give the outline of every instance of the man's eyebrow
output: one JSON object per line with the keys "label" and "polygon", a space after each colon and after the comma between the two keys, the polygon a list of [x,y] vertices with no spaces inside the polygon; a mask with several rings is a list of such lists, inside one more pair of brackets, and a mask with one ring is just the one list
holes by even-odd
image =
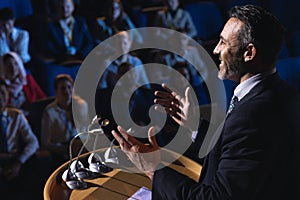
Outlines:
{"label": "man's eyebrow", "polygon": [[222,40],[226,42],[228,41],[221,35],[219,36],[220,40]]}

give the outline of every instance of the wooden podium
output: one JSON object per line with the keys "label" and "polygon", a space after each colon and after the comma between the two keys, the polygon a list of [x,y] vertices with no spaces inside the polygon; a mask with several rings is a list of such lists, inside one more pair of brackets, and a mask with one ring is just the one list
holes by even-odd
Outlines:
{"label": "wooden podium", "polygon": [[[88,188],[83,190],[73,190],[69,189],[61,178],[62,174],[68,167],[68,162],[62,165],[56,170],[51,174],[46,183],[44,189],[44,200],[65,200],[69,199],[80,200],[91,200],[100,199],[121,200],[125,200],[132,196],[133,194],[143,186],[151,190],[151,180],[146,176],[142,173],[134,173],[122,170],[123,169],[113,169],[111,172],[102,174],[101,176],[95,179],[91,180],[85,180],[88,184]],[[180,156],[180,155],[174,152],[167,150],[162,150],[162,160],[166,160],[163,164],[168,164],[168,160],[173,161],[171,160],[177,159],[169,165],[169,167],[179,172],[188,176],[196,181],[198,181],[200,174],[201,169],[201,165],[184,156]],[[80,160],[86,160],[90,153],[79,156]],[[102,153],[106,150],[105,149],[101,149],[97,152]],[[136,172],[133,166],[131,171]],[[120,150],[117,152],[121,152]]]}

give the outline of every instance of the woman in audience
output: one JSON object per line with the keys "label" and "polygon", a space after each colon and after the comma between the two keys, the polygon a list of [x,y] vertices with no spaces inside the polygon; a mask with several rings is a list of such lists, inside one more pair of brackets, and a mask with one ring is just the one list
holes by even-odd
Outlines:
{"label": "woman in audience", "polygon": [[9,105],[23,110],[24,114],[28,115],[30,104],[37,100],[42,99],[47,97],[40,88],[34,79],[32,75],[26,72],[23,64],[21,59],[16,52],[9,52],[2,57],[1,71],[4,72],[0,74],[8,86],[9,96]]}
{"label": "woman in audience", "polygon": [[[92,29],[92,34],[94,38],[94,41],[98,44],[104,40],[117,33],[121,31],[127,30],[134,29],[136,28],[134,24],[130,18],[125,12],[121,2],[120,0],[113,0],[108,9],[107,8],[106,16],[97,18],[94,24],[91,29]],[[141,43],[143,42],[143,38],[139,32],[135,30],[130,36],[134,44],[135,43]]]}
{"label": "woman in audience", "polygon": [[[78,131],[84,131],[86,128],[88,120],[88,106],[86,102],[78,96],[74,95],[72,96],[74,80],[67,74],[61,74],[55,77],[54,85],[56,97],[54,101],[48,105],[43,112],[42,123],[41,143],[44,148],[49,150],[52,154],[56,164],[58,164],[68,159],[68,145],[71,139],[76,135]],[[75,124],[73,115],[76,114],[80,120]],[[73,107],[74,110],[72,110],[72,103]]]}

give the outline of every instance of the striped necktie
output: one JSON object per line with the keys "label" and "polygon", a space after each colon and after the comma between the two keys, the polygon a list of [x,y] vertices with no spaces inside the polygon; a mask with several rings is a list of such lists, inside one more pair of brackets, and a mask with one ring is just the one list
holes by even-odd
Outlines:
{"label": "striped necktie", "polygon": [[234,96],[233,96],[230,102],[229,108],[228,109],[227,114],[231,113],[235,106],[235,105],[238,101],[238,97]]}

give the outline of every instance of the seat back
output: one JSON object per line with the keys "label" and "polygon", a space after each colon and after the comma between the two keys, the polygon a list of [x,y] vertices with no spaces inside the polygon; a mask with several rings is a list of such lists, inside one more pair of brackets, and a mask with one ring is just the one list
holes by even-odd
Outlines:
{"label": "seat back", "polygon": [[55,97],[48,97],[48,98],[40,100],[33,102],[30,106],[30,113],[28,117],[29,122],[33,131],[36,135],[38,139],[40,139],[41,127],[41,123],[43,112],[46,106],[52,102],[53,100],[54,102]]}
{"label": "seat back", "polygon": [[198,33],[198,37],[202,40],[210,40],[218,38],[220,32],[224,23],[222,17],[221,12],[218,7],[214,2],[195,2],[197,3],[186,4],[185,9],[189,12],[191,16]]}
{"label": "seat back", "polygon": [[276,62],[276,66],[279,76],[284,80],[285,80],[292,86],[300,93],[300,57],[297,57],[293,58],[289,58],[278,60],[277,64]]}

